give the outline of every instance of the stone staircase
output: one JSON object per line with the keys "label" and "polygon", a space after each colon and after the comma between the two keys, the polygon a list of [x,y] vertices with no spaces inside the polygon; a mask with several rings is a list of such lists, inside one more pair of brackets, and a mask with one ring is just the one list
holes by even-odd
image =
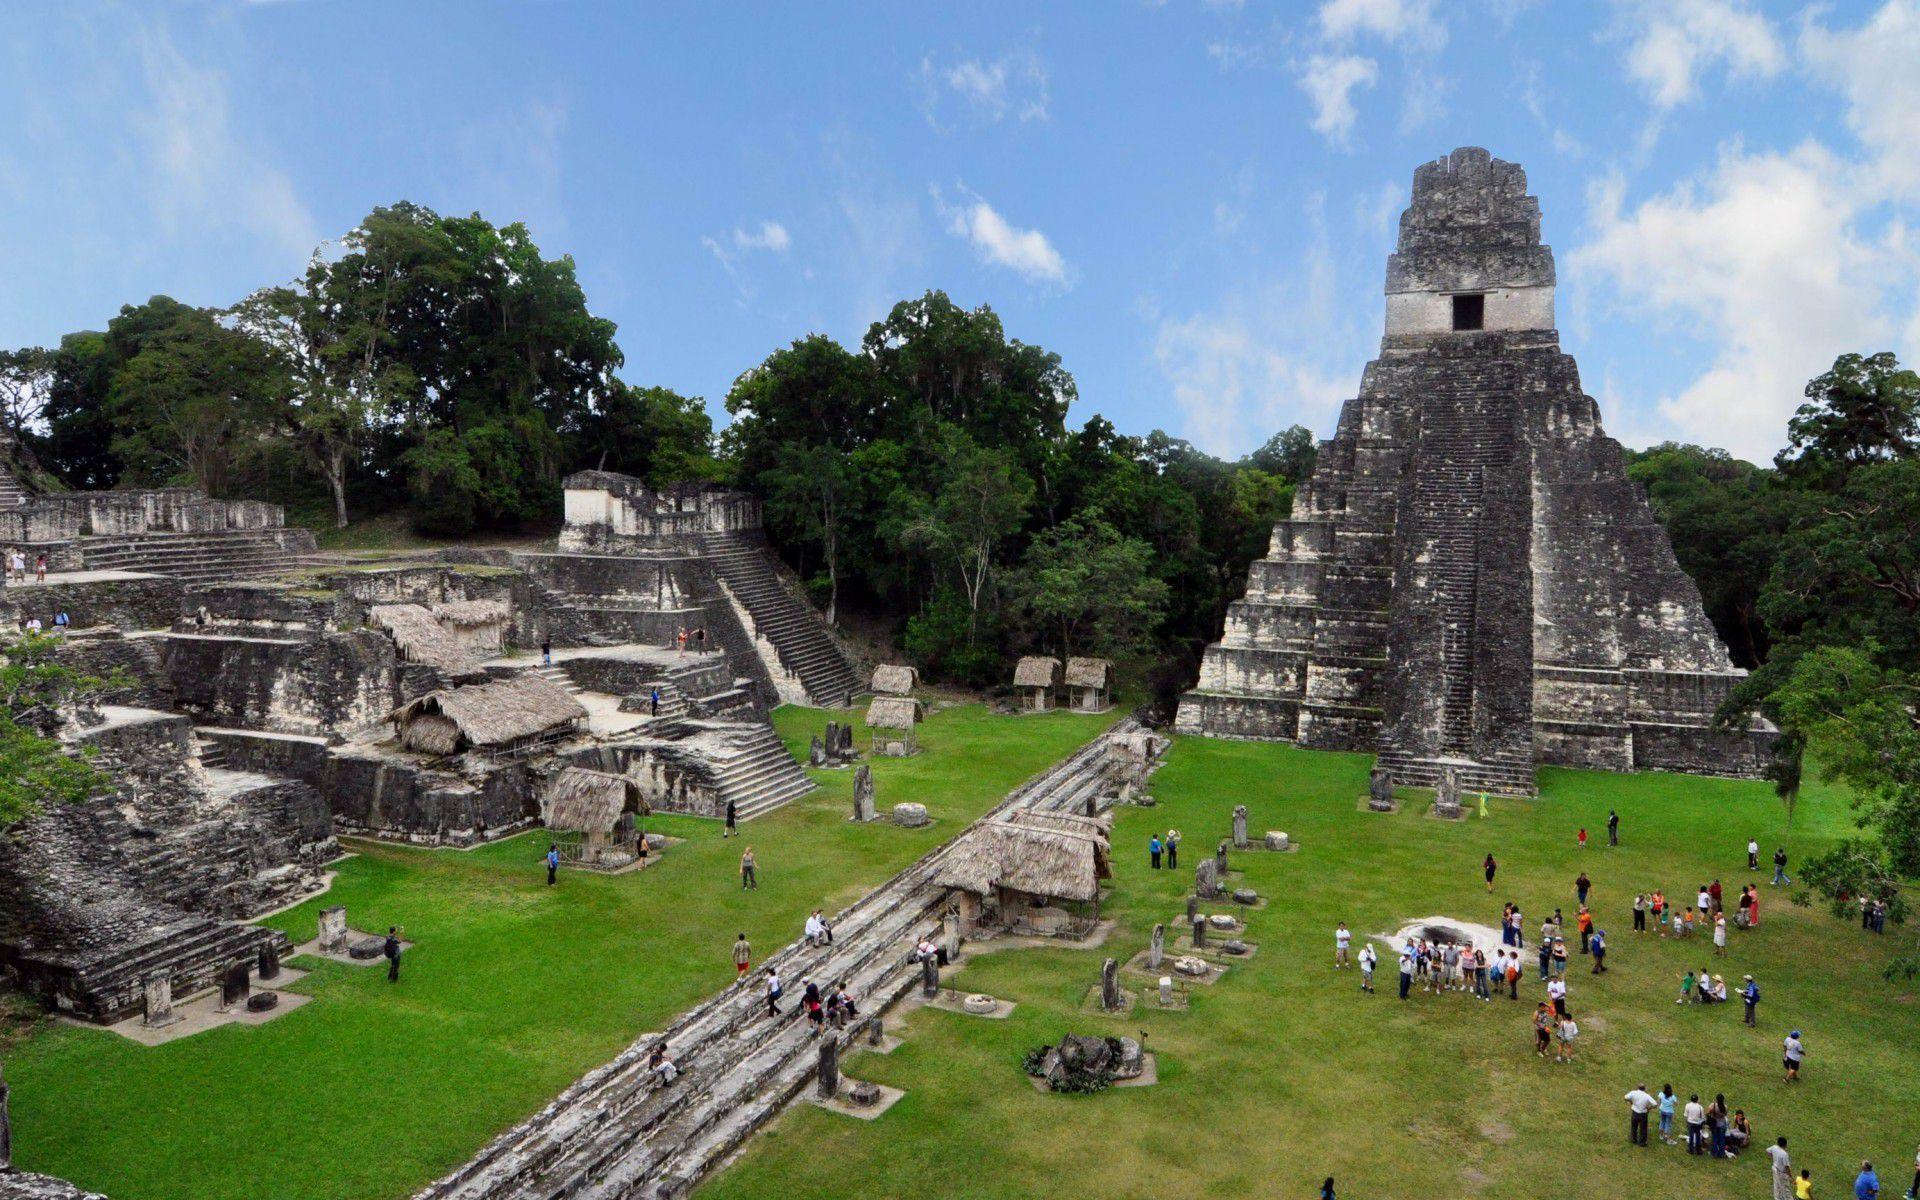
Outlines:
{"label": "stone staircase", "polygon": [[764,546],[729,534],[705,534],[700,544],[716,577],[751,618],[752,632],[772,644],[783,669],[799,679],[812,704],[829,707],[844,706],[861,688],[856,672],[832,637],[820,613],[792,593],[776,571]]}
{"label": "stone staircase", "polygon": [[[0,462],[0,510],[23,507],[31,498],[31,494],[4,464]],[[5,449],[4,444],[0,444],[0,452]]]}
{"label": "stone staircase", "polygon": [[[288,533],[280,528],[193,534],[164,533],[130,537],[87,537],[78,542],[84,568],[90,570],[116,570],[150,572],[177,578],[189,583],[229,582],[270,577],[313,561],[306,549],[289,549],[286,544]],[[296,540],[306,531],[294,531]],[[310,533],[302,540],[311,541]]]}
{"label": "stone staircase", "polygon": [[[818,1040],[794,1012],[801,980],[846,981],[865,1015],[876,1016],[913,986],[918,973],[908,958],[916,940],[939,920],[949,893],[932,882],[953,844],[948,842],[834,917],[835,939],[828,947],[792,942],[767,960],[790,985],[786,1011],[779,1019],[765,1016],[762,970],[732,985],[674,1021],[662,1034],[641,1037],[610,1063],[589,1073],[528,1120],[496,1139],[472,1160],[420,1192],[415,1200],[680,1200],[810,1083],[817,1068]],[[1113,797],[1115,749],[1102,737],[1021,787],[981,820],[994,819],[1020,806],[1082,812],[1090,799],[1099,806]],[[660,1087],[645,1067],[653,1046],[663,1041],[682,1073],[675,1083]]]}

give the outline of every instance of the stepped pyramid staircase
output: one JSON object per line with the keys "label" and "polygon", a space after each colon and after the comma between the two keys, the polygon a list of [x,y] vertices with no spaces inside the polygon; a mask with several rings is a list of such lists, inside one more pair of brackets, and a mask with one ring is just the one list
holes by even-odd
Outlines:
{"label": "stepped pyramid staircase", "polygon": [[90,570],[119,570],[157,573],[192,583],[228,582],[269,577],[314,561],[307,551],[286,547],[287,530],[270,528],[203,533],[158,533],[132,537],[106,536],[85,538],[79,543],[84,567]]}
{"label": "stepped pyramid staircase", "polygon": [[1534,794],[1530,725],[1505,732],[1524,749],[1507,746],[1488,752],[1476,739],[1474,718],[1480,617],[1483,521],[1490,474],[1514,470],[1516,453],[1523,453],[1515,428],[1517,409],[1513,371],[1498,360],[1448,357],[1444,372],[1435,372],[1423,390],[1420,418],[1422,425],[1411,502],[1400,511],[1401,536],[1415,538],[1427,559],[1420,569],[1430,581],[1438,614],[1441,693],[1438,757],[1383,743],[1379,758],[1400,783],[1435,787],[1450,766],[1464,791]]}
{"label": "stepped pyramid staircase", "polygon": [[764,546],[731,534],[711,533],[700,536],[700,547],[717,580],[751,619],[751,633],[771,644],[783,669],[798,679],[812,704],[829,707],[844,706],[861,688],[859,678],[817,611],[792,593],[776,571]]}

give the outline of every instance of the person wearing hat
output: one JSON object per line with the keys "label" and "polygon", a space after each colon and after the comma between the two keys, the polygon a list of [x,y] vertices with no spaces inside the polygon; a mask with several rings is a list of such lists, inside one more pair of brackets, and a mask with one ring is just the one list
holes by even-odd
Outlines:
{"label": "person wearing hat", "polygon": [[1804,1046],[1801,1040],[1801,1031],[1794,1029],[1783,1042],[1783,1065],[1785,1069],[1785,1082],[1797,1082],[1805,1054]]}
{"label": "person wearing hat", "polygon": [[1744,1004],[1744,1023],[1750,1027],[1756,1026],[1756,1011],[1760,996],[1760,991],[1752,974],[1746,974],[1741,992]]}
{"label": "person wearing hat", "polygon": [[1608,969],[1605,964],[1606,946],[1606,934],[1604,930],[1596,930],[1590,940],[1590,951],[1593,961],[1592,973],[1605,973]]}

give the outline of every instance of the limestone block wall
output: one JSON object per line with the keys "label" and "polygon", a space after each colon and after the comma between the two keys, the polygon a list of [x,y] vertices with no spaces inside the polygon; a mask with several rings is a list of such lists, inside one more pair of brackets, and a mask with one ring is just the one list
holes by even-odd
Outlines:
{"label": "limestone block wall", "polygon": [[587,471],[570,476],[563,482],[565,526],[558,546],[565,552],[627,552],[646,549],[694,549],[703,533],[756,533],[762,528],[760,501],[750,494],[692,482],[653,490],[636,478],[609,472]]}
{"label": "limestone block wall", "polygon": [[165,628],[172,624],[181,611],[183,591],[179,580],[154,575],[137,578],[19,585],[0,588],[0,623],[15,627],[20,620],[37,616],[50,629],[55,612],[66,611],[74,628],[109,626],[125,631]]}
{"label": "limestone block wall", "polygon": [[375,630],[354,630],[301,639],[195,634],[162,634],[163,655],[180,707],[201,723],[291,733],[325,735],[377,726],[400,700],[400,665],[391,640]]}

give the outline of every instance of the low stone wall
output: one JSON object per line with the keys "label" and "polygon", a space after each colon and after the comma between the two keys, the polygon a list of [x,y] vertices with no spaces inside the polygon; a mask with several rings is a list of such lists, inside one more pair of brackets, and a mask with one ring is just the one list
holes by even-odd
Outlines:
{"label": "low stone wall", "polygon": [[181,707],[201,723],[291,733],[324,735],[378,725],[398,702],[398,661],[391,639],[374,630],[359,630],[348,633],[331,633],[303,640],[198,634],[162,635],[164,661]]}
{"label": "low stone wall", "polygon": [[183,594],[177,628],[185,632],[204,631],[319,633],[340,627],[353,616],[339,595],[326,591],[273,583],[236,583],[189,586]]}
{"label": "low stone wall", "polygon": [[69,582],[29,583],[0,588],[0,624],[17,628],[19,621],[37,616],[50,631],[55,613],[67,611],[72,627],[109,626],[125,631],[165,628],[173,624],[181,610],[183,590],[179,580],[157,575],[144,575],[132,578]]}
{"label": "low stone wall", "polygon": [[208,730],[204,735],[224,750],[229,766],[302,780],[326,796],[337,829],[415,843],[465,845],[532,824],[538,812],[532,775],[526,765],[517,763],[493,767],[477,786],[449,772],[429,770],[410,762],[365,752],[337,753],[317,740],[233,730]]}

